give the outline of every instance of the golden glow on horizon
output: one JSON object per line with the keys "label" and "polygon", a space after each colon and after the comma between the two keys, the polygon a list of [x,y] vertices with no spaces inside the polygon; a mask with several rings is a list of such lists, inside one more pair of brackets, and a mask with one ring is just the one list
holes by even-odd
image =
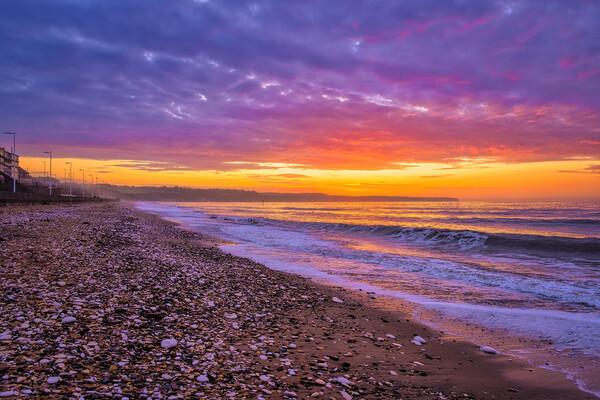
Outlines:
{"label": "golden glow on horizon", "polygon": [[[105,183],[135,186],[179,186],[209,188],[232,188],[254,190],[261,192],[317,192],[344,195],[437,196],[457,197],[462,200],[591,199],[600,199],[600,174],[584,172],[593,163],[587,160],[510,164],[492,163],[472,164],[456,168],[443,164],[412,164],[402,169],[392,169],[371,171],[303,169],[296,165],[288,165],[277,163],[261,163],[266,169],[243,169],[228,171],[155,170],[152,162],[144,163],[139,161],[74,159],[55,158],[52,162],[53,176],[63,181],[65,172],[69,173],[67,162],[73,162],[73,179],[81,184],[82,176],[81,168],[85,169],[85,180],[89,183],[90,173]],[[49,165],[47,158],[21,157],[21,166],[35,176],[43,175],[43,161],[46,161],[46,173]]]}

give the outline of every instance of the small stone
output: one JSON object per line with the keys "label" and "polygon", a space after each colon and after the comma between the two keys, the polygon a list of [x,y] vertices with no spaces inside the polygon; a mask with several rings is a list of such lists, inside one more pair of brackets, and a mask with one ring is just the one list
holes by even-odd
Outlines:
{"label": "small stone", "polygon": [[482,351],[489,354],[498,354],[498,351],[495,349],[491,347],[487,346],[481,346],[480,349]]}
{"label": "small stone", "polygon": [[351,381],[344,377],[338,377],[337,380],[337,382],[342,384],[345,385],[351,385],[352,383]]}
{"label": "small stone", "polygon": [[169,339],[165,339],[161,341],[161,347],[166,348],[170,348],[175,346],[179,343],[178,342],[176,339],[171,338]]}
{"label": "small stone", "polygon": [[170,375],[165,373],[166,374],[163,374],[162,373],[161,378],[165,380],[170,380],[174,378]]}
{"label": "small stone", "polygon": [[420,344],[424,344],[428,342],[423,338],[422,337],[417,335],[417,336],[414,337],[413,340],[414,341],[420,342]]}
{"label": "small stone", "polygon": [[294,392],[290,391],[284,391],[284,395],[290,397],[296,398],[297,396],[298,395]]}
{"label": "small stone", "polygon": [[392,370],[390,370],[390,374],[395,376],[399,374],[396,372],[397,371]]}
{"label": "small stone", "polygon": [[196,380],[199,382],[208,382],[209,380],[209,378],[205,375],[201,375],[196,378]]}
{"label": "small stone", "polygon": [[113,366],[112,364],[109,368],[109,372],[113,372],[118,370],[118,367],[117,366],[113,364]]}
{"label": "small stone", "polygon": [[323,380],[319,378],[315,380],[315,383],[322,386],[326,385],[326,382]]}
{"label": "small stone", "polygon": [[52,384],[54,384],[58,382],[61,378],[59,377],[51,377],[47,379],[47,383]]}
{"label": "small stone", "polygon": [[224,314],[225,318],[232,319],[237,319],[237,314],[233,313],[226,313]]}
{"label": "small stone", "polygon": [[344,301],[336,297],[333,297],[332,300],[333,302],[338,303],[344,303]]}
{"label": "small stone", "polygon": [[340,393],[344,399],[345,400],[352,400],[352,396],[346,392],[344,391],[340,391]]}
{"label": "small stone", "polygon": [[0,392],[0,397],[18,396],[19,393],[15,391],[3,391],[5,392]]}
{"label": "small stone", "polygon": [[76,321],[76,318],[71,316],[66,316],[68,317],[64,317],[61,322],[64,324],[67,324],[72,323]]}

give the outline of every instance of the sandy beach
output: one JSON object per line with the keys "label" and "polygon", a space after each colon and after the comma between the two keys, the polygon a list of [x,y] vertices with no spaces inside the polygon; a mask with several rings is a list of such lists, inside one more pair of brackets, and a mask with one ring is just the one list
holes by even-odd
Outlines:
{"label": "sandy beach", "polygon": [[390,309],[383,299],[371,298],[364,293],[321,285],[295,275],[274,271],[252,261],[224,253],[217,247],[221,240],[185,230],[175,224],[144,213],[127,204],[97,204],[37,206],[7,206],[0,209],[0,396],[8,398],[138,399],[143,398],[271,399],[290,398],[358,399],[591,399],[595,396],[580,391],[575,383],[558,373],[534,367],[522,360],[484,350],[472,343],[428,328],[415,321],[408,310]]}

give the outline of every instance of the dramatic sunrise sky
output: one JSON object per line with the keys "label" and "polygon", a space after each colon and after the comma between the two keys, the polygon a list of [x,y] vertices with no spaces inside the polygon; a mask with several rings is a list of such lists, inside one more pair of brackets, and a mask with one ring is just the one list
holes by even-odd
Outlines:
{"label": "dramatic sunrise sky", "polygon": [[[324,192],[332,194],[445,195],[468,199],[600,198],[600,1],[440,1],[266,0],[255,2],[224,0],[66,0],[0,1],[0,130],[17,132],[17,152],[23,156],[22,166],[41,174],[44,151],[54,152],[53,171],[62,179],[66,161],[72,161],[80,180],[82,167],[109,183],[141,185],[149,184],[241,188],[263,191]],[[12,136],[0,135],[0,146],[11,149]]]}

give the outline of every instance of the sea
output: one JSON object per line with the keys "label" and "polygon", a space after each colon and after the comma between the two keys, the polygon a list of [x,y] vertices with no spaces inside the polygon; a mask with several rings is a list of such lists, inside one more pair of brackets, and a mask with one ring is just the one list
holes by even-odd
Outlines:
{"label": "sea", "polygon": [[291,272],[323,282],[410,304],[416,319],[449,335],[455,335],[529,361],[534,365],[563,372],[583,389],[600,397],[600,202],[397,202],[191,203],[139,202],[136,207],[182,224],[188,228],[227,240],[231,244],[220,246],[227,252],[252,259],[273,269]]}

